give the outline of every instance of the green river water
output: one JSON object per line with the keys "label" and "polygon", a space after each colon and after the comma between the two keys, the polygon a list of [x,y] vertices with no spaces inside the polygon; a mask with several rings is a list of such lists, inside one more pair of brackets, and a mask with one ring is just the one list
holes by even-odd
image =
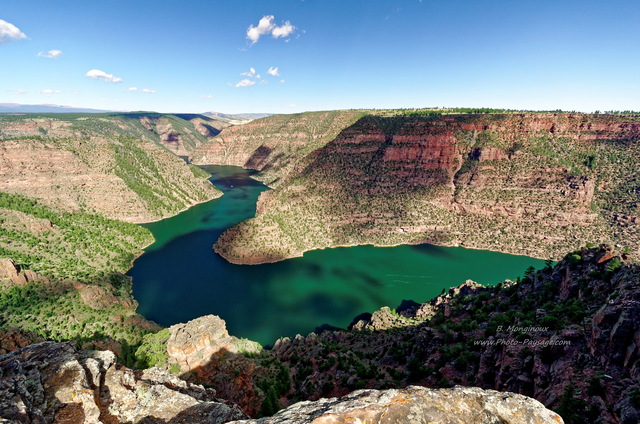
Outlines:
{"label": "green river water", "polygon": [[211,166],[203,168],[212,173],[212,183],[225,193],[222,197],[193,207],[171,218],[143,225],[151,230],[156,240],[134,264],[128,275],[132,276],[134,295],[140,305],[137,311],[150,319],[167,326],[208,314],[218,315],[225,320],[230,334],[270,345],[279,337],[306,334],[324,325],[345,328],[360,313],[374,311],[383,306],[398,307],[404,298],[424,303],[442,291],[470,279],[485,284],[493,284],[522,275],[529,266],[542,268],[544,260],[487,251],[425,245],[386,247],[363,246],[327,249],[308,252],[302,257],[271,264],[252,266],[231,264],[213,252],[212,246],[222,232],[231,226],[254,215],[257,197],[267,187],[250,177],[251,173],[238,167]]}

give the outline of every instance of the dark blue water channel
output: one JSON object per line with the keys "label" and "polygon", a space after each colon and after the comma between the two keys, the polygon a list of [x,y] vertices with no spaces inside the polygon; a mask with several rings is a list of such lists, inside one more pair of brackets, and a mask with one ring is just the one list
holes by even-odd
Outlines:
{"label": "dark blue water channel", "polygon": [[404,298],[424,302],[439,294],[442,289],[461,284],[468,278],[486,285],[521,276],[530,265],[539,268],[545,264],[542,260],[487,251],[426,245],[385,247],[362,246],[309,251],[302,257],[271,264],[253,265],[232,265],[212,251],[212,246],[224,230],[254,215],[257,197],[268,187],[251,178],[252,172],[236,167],[212,166],[204,168],[212,174],[211,182],[225,193],[222,197],[193,207],[171,218],[143,225],[153,233],[156,240],[134,264],[128,275],[132,276],[134,296],[140,304],[138,312],[150,319],[167,326],[208,314],[216,314],[224,319],[231,334],[270,345],[279,337],[306,334],[325,324],[344,328],[360,313],[374,311],[383,306],[397,307]]}

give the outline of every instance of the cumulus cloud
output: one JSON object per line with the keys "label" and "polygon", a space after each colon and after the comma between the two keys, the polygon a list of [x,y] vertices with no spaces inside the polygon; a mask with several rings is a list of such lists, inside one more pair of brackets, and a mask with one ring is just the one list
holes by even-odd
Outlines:
{"label": "cumulus cloud", "polygon": [[270,75],[276,77],[276,76],[280,76],[279,69],[278,67],[270,67],[267,72]]}
{"label": "cumulus cloud", "polygon": [[250,25],[245,36],[254,44],[260,39],[260,37],[266,34],[271,34],[273,38],[287,37],[294,32],[295,28],[289,21],[287,21],[279,27],[273,21],[275,19],[273,15],[265,15],[260,20],[257,26]]}
{"label": "cumulus cloud", "polygon": [[151,94],[156,93],[156,90],[147,88],[142,89],[143,93],[147,93]]}
{"label": "cumulus cloud", "polygon": [[256,43],[262,35],[266,34],[272,31],[275,26],[272,21],[273,21],[274,17],[273,15],[268,15],[259,20],[258,26],[255,27],[252,25],[249,26],[246,36],[253,42],[251,43]]}
{"label": "cumulus cloud", "polygon": [[14,25],[4,20],[0,19],[0,44],[6,42],[10,40],[20,40],[28,37]]}
{"label": "cumulus cloud", "polygon": [[128,88],[128,91],[136,91],[139,89],[136,87],[132,87]]}
{"label": "cumulus cloud", "polygon": [[41,94],[47,96],[52,96],[50,95],[61,93],[61,90],[60,90],[45,89],[40,91]]}
{"label": "cumulus cloud", "polygon": [[239,82],[235,84],[235,87],[246,87],[251,86],[256,84],[256,82],[252,80],[246,79],[244,79]]}
{"label": "cumulus cloud", "polygon": [[272,36],[275,38],[286,37],[290,35],[295,29],[295,27],[288,21],[286,21],[283,25],[278,27],[276,26],[272,31]]}
{"label": "cumulus cloud", "polygon": [[37,56],[47,58],[55,59],[61,56],[62,55],[62,51],[60,50],[50,50],[46,52],[39,52]]}
{"label": "cumulus cloud", "polygon": [[256,74],[256,72],[255,68],[250,68],[250,71],[241,73],[242,76],[246,76],[252,78],[261,78],[260,74]]}
{"label": "cumulus cloud", "polygon": [[106,82],[118,83],[122,82],[122,79],[113,75],[114,74],[108,74],[103,71],[95,69],[89,71],[84,75],[91,78],[96,79],[102,80]]}

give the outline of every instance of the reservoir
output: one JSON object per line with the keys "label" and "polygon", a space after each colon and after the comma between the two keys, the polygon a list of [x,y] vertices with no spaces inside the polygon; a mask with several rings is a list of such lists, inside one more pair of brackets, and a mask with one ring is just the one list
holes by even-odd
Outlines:
{"label": "reservoir", "polygon": [[212,248],[219,235],[229,227],[254,216],[257,197],[268,187],[251,178],[252,173],[239,167],[223,166],[202,167],[212,174],[211,182],[225,193],[222,197],[193,207],[173,217],[144,225],[152,232],[156,240],[135,262],[128,274],[133,278],[133,293],[139,304],[138,312],[164,326],[187,321],[203,315],[214,314],[225,320],[230,334],[271,345],[281,336],[305,335],[324,325],[346,328],[357,315],[364,312],[373,312],[383,306],[398,307],[404,298],[424,303],[441,293],[442,289],[460,285],[468,279],[487,285],[522,276],[529,266],[544,267],[544,260],[487,251],[425,245],[386,247],[361,246],[318,250],[305,253],[303,257],[271,264],[255,265],[233,265],[217,255]]}

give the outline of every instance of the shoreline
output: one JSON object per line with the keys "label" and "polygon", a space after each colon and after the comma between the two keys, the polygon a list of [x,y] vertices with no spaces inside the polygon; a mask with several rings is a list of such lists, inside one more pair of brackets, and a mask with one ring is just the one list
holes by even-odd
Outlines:
{"label": "shoreline", "polygon": [[[131,222],[134,224],[139,226],[143,226],[144,224],[148,224],[157,222],[174,217],[186,211],[195,206],[217,199],[223,196],[225,194],[211,183],[212,186],[219,192],[217,196],[201,201],[195,202],[189,205],[172,215],[150,221],[140,222]],[[146,249],[157,241],[153,235],[149,229],[149,231],[153,240],[149,243],[145,245],[140,248],[140,252],[134,254],[134,258],[130,261],[130,265],[125,272],[124,275],[132,269],[136,260],[145,253]]]}
{"label": "shoreline", "polygon": [[[349,244],[342,244],[306,249],[304,250],[298,255],[283,257],[279,259],[268,260],[257,262],[233,261],[221,253],[216,249],[214,244],[213,248],[214,252],[226,260],[226,261],[235,265],[260,265],[270,263],[275,263],[290,259],[299,258],[303,257],[305,253],[318,250],[364,246],[381,247],[414,246],[426,244],[437,247],[443,247],[447,248],[452,247],[459,247],[464,249],[488,251],[492,252],[517,256],[522,256],[535,259],[546,260],[550,259],[521,253],[516,253],[494,249],[466,246],[458,244],[452,244],[448,245],[444,244],[438,244],[427,242],[419,242],[415,243],[406,243],[388,244],[390,245],[371,243]],[[558,262],[559,259],[551,259]]]}
{"label": "shoreline", "polygon": [[[197,201],[191,204],[171,215],[164,217],[155,219],[150,221],[140,222],[130,222],[136,225],[141,225],[153,223],[161,221],[165,219],[171,218],[193,207],[206,202],[217,199],[223,196],[225,194],[212,184],[215,189],[219,191],[219,195],[202,201]],[[147,247],[149,246],[144,246]]]}

